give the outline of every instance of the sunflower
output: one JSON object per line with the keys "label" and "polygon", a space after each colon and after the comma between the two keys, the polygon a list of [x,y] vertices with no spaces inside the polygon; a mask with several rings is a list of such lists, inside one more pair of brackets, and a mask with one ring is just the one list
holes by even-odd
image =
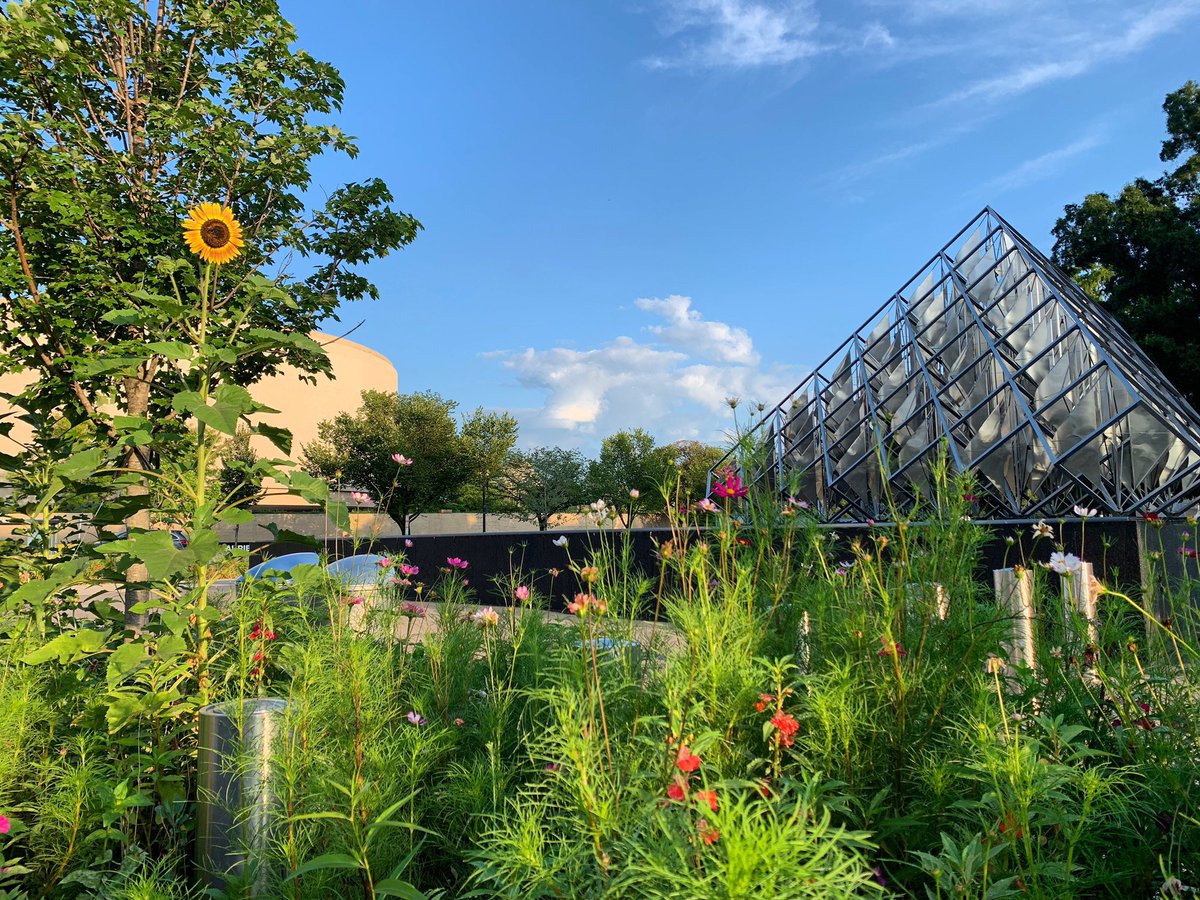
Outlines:
{"label": "sunflower", "polygon": [[191,209],[183,227],[188,248],[206,262],[218,265],[229,262],[238,256],[243,245],[241,226],[234,217],[230,208],[216,203],[201,203]]}

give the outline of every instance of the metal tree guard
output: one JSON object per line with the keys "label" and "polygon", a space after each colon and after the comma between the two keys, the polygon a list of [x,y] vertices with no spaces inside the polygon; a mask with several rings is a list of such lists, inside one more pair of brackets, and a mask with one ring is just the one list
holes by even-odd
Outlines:
{"label": "metal tree guard", "polygon": [[[808,501],[825,521],[885,520],[892,505],[902,509],[930,493],[930,466],[945,449],[954,468],[977,475],[980,518],[1005,519],[1070,516],[1074,505],[1083,504],[1109,515],[1131,515],[1151,511],[1174,516],[1195,508],[1200,492],[1200,417],[1116,321],[989,206],[983,210],[807,378],[759,421],[749,434],[765,448],[765,462],[742,474],[750,482],[764,483]],[[714,474],[737,462],[732,452],[713,469]]]}

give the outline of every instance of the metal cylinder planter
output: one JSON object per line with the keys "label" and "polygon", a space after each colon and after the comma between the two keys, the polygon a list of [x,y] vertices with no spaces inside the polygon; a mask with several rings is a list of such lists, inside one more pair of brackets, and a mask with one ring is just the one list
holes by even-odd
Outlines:
{"label": "metal cylinder planter", "polygon": [[197,827],[195,852],[197,867],[207,886],[221,890],[231,883],[243,885],[251,898],[270,894],[276,875],[269,861],[274,828],[281,815],[277,796],[271,786],[272,755],[278,752],[284,736],[287,701],[279,698],[260,698],[214,704],[200,710],[197,768]]}

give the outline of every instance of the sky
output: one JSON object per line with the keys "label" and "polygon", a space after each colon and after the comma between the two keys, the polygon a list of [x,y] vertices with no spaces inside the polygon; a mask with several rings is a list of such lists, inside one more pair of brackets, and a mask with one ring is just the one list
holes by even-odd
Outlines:
{"label": "sky", "polygon": [[[383,177],[402,208],[425,226],[415,244],[366,268],[381,299],[346,305],[327,331],[345,332],[395,362],[401,392],[434,390],[461,406],[511,412],[521,423],[520,447],[559,445],[594,454],[605,435],[642,426],[663,443],[688,438],[720,443],[759,401],[773,406],[987,204],[1047,252],[1064,205],[1160,172],[1165,94],[1200,76],[1200,0],[972,0],[463,0],[459,2],[280,0],[305,50],[338,66],[346,83],[346,101],[336,123],[359,141],[360,155],[324,157],[315,168],[314,197],[350,181]],[[725,398],[741,398],[736,421]]]}

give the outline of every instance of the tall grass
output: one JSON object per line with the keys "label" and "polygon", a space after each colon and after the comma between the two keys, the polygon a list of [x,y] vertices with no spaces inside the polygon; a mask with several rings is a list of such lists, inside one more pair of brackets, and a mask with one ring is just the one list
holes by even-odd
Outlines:
{"label": "tall grass", "polygon": [[[224,606],[214,626],[212,692],[221,701],[276,695],[289,701],[284,743],[271,767],[280,812],[267,865],[277,897],[406,896],[704,898],[901,896],[1077,898],[1157,896],[1169,877],[1200,884],[1200,729],[1190,582],[1165,582],[1156,598],[1104,594],[1094,641],[1080,618],[1066,612],[1046,563],[1050,541],[1014,549],[1013,561],[1034,575],[1037,669],[1006,666],[1000,650],[1012,624],[977,564],[986,532],[970,519],[970,484],[941,472],[934,500],[858,537],[817,526],[798,505],[770,495],[730,502],[715,512],[676,510],[653,572],[637,571],[626,532],[563,550],[562,564],[583,579],[585,597],[551,598],[525,591],[531,575],[515,568],[502,582],[512,605],[484,616],[456,569],[393,581],[401,556],[361,605],[314,569],[297,571],[291,583],[255,582]],[[30,631],[13,619],[0,676],[0,809],[20,824],[0,847],[29,870],[7,877],[32,896],[191,897],[189,807],[169,804],[167,775],[190,791],[190,748],[173,733],[141,736],[172,769],[114,785],[99,675],[82,664],[22,665]],[[138,854],[151,843],[149,828],[175,835],[161,859]],[[550,599],[575,603],[574,617],[546,615]]]}

